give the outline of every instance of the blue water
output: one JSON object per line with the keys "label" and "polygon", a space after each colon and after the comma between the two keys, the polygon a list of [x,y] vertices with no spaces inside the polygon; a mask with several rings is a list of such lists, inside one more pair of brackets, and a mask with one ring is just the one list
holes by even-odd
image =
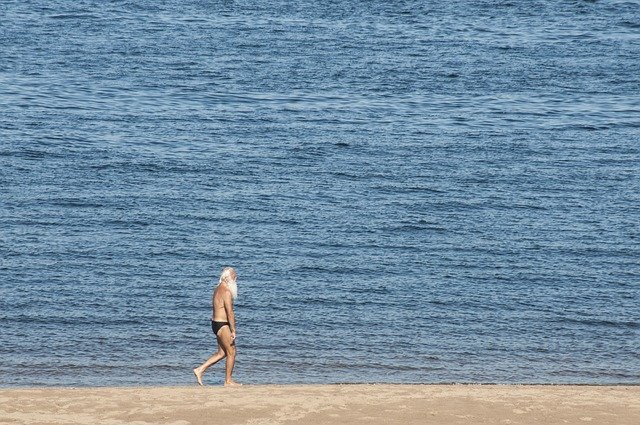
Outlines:
{"label": "blue water", "polygon": [[[239,272],[237,379],[246,383],[449,382],[640,384],[640,3],[636,1],[297,1],[15,1],[0,3],[0,386],[47,385],[147,385],[195,383],[190,371],[216,349],[209,325],[211,291],[223,266],[234,265]],[[209,383],[222,383],[224,367],[217,365],[204,378]]]}

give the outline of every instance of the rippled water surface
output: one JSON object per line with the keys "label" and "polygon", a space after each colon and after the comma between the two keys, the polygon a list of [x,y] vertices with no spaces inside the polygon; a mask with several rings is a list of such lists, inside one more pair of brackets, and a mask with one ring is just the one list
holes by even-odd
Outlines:
{"label": "rippled water surface", "polygon": [[[249,383],[416,382],[640,383],[640,3],[636,1],[281,1],[65,1],[3,1],[0,10],[0,385],[145,385],[193,383],[191,370],[215,349],[209,325],[211,290],[223,265],[234,265],[239,273],[237,379]],[[205,378],[210,384],[223,382],[219,364]]]}

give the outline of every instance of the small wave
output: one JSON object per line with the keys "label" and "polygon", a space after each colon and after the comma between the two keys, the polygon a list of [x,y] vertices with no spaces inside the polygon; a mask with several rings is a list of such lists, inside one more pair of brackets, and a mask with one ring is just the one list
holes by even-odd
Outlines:
{"label": "small wave", "polygon": [[102,18],[94,14],[86,13],[77,13],[75,14],[59,14],[51,15],[47,18],[54,20],[80,20],[92,19],[96,20]]}
{"label": "small wave", "polygon": [[376,287],[357,287],[352,289],[351,292],[356,293],[366,294],[370,294],[385,295],[390,294],[390,290],[387,287],[383,286],[380,286]]}
{"label": "small wave", "polygon": [[43,159],[49,156],[53,156],[51,153],[43,151],[30,149],[25,149],[23,150],[6,154],[3,156],[13,156],[17,158],[29,159],[38,160]]}
{"label": "small wave", "polygon": [[628,321],[618,321],[599,319],[583,319],[570,317],[566,317],[557,321],[567,323],[573,323],[583,325],[599,327],[623,328],[636,329],[640,328],[640,322]]}
{"label": "small wave", "polygon": [[91,208],[103,208],[107,205],[101,203],[93,202],[78,198],[68,198],[64,199],[56,199],[49,201],[50,205],[62,207],[68,207]]}
{"label": "small wave", "polygon": [[637,29],[640,28],[640,22],[635,22],[626,20],[621,22],[620,25],[627,28]]}
{"label": "small wave", "polygon": [[417,223],[411,223],[407,224],[402,224],[397,226],[393,226],[384,228],[385,231],[395,232],[399,231],[400,232],[429,231],[439,233],[443,233],[447,231],[447,228],[439,226]]}

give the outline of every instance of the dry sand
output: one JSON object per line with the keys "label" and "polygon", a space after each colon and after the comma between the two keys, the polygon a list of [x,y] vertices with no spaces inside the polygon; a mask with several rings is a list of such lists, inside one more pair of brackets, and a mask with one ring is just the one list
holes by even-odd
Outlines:
{"label": "dry sand", "polygon": [[292,386],[245,386],[233,388],[212,387],[108,388],[44,388],[0,390],[0,424],[7,424],[249,424],[283,424],[292,423],[317,424],[477,424],[640,424],[640,386],[505,386],[483,385],[324,385]]}

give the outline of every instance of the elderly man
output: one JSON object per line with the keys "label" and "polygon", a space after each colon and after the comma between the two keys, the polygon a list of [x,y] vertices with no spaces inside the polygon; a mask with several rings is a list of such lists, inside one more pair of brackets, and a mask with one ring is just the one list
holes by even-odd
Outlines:
{"label": "elderly man", "polygon": [[203,385],[202,380],[202,376],[206,369],[226,357],[226,371],[225,386],[241,385],[232,379],[232,374],[235,362],[236,352],[235,340],[236,336],[236,323],[233,308],[233,302],[237,297],[237,273],[233,268],[229,267],[223,269],[218,284],[213,293],[212,300],[212,318],[211,323],[213,331],[216,336],[218,345],[218,351],[201,365],[193,370],[199,385]]}

